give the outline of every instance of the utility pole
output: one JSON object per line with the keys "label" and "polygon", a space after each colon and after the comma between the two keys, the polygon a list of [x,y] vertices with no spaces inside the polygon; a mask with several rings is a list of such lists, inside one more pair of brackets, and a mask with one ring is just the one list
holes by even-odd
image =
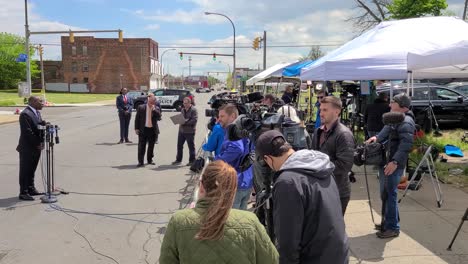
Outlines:
{"label": "utility pole", "polygon": [[189,62],[189,76],[191,76],[191,63],[192,59],[190,55],[188,60]]}
{"label": "utility pole", "polygon": [[31,81],[30,62],[30,57],[29,40],[30,34],[28,22],[28,13],[27,0],[25,0],[25,37],[26,39],[25,44],[25,48],[27,56],[26,61],[27,83],[27,87],[28,91],[27,94],[30,95],[32,91],[31,85]]}
{"label": "utility pole", "polygon": [[465,0],[465,3],[463,15],[463,20],[466,20],[466,16],[468,5],[468,0]]}
{"label": "utility pole", "polygon": [[46,103],[45,93],[46,89],[45,84],[44,72],[43,59],[43,48],[41,44],[40,43],[39,48],[40,61],[41,75],[41,83],[42,89],[41,89],[43,94],[44,100]]}
{"label": "utility pole", "polygon": [[266,31],[264,31],[263,42],[263,70],[266,70],[266,52],[267,48],[266,41],[267,37],[266,36]]}

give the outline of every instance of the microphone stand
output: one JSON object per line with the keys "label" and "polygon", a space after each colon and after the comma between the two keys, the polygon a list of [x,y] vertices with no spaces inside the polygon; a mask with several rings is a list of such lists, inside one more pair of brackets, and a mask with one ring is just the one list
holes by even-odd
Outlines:
{"label": "microphone stand", "polygon": [[53,139],[54,132],[54,128],[51,124],[46,124],[44,132],[45,134],[45,139],[46,161],[46,174],[47,176],[46,181],[47,189],[45,195],[40,198],[43,203],[53,203],[57,202],[56,196],[52,193],[53,189],[52,187],[53,175],[53,164],[54,166],[53,159],[53,153],[54,137]]}

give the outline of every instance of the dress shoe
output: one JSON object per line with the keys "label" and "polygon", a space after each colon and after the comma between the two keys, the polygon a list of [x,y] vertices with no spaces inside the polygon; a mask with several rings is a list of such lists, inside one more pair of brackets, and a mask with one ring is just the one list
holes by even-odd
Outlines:
{"label": "dress shoe", "polygon": [[181,163],[181,161],[177,161],[177,160],[173,162],[172,161],[172,165],[180,165]]}
{"label": "dress shoe", "polygon": [[124,141],[127,143],[134,143],[132,141],[128,140]]}
{"label": "dress shoe", "polygon": [[122,144],[123,142],[123,140],[121,140],[116,143],[118,144]]}
{"label": "dress shoe", "polygon": [[149,162],[146,164],[151,165],[155,165],[155,162],[151,161],[147,161]]}
{"label": "dress shoe", "polygon": [[144,164],[142,163],[140,163],[136,166],[139,167],[144,167]]}
{"label": "dress shoe", "polygon": [[35,199],[31,196],[28,194],[20,194],[19,197],[20,200],[29,201],[34,201]]}
{"label": "dress shoe", "polygon": [[44,195],[44,193],[43,192],[39,192],[36,188],[33,188],[28,190],[28,194],[31,196]]}

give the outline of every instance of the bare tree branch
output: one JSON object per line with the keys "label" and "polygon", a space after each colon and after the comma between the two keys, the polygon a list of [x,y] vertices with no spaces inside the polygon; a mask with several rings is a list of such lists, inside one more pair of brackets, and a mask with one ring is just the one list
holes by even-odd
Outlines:
{"label": "bare tree branch", "polygon": [[375,20],[380,22],[383,21],[374,14],[374,13],[364,2],[360,0],[356,0],[359,4],[360,6],[366,10],[368,14],[372,16]]}
{"label": "bare tree branch", "polygon": [[382,21],[383,20],[385,19],[385,15],[382,8],[380,4],[377,0],[373,0],[373,1],[379,12],[381,16]]}

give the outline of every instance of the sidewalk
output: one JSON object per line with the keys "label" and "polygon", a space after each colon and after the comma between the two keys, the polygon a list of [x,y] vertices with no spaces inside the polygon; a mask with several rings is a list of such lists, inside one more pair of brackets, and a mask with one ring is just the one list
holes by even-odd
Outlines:
{"label": "sidewalk", "polygon": [[[0,108],[1,109],[9,109],[7,110],[0,110],[0,125],[3,124],[13,123],[18,121],[19,115],[15,115],[14,113],[16,109],[22,110],[27,106],[25,105],[19,105],[15,106],[5,107]],[[104,101],[98,101],[90,103],[86,103],[64,104],[55,104],[47,106],[44,106],[44,108],[67,107],[91,107],[110,106],[114,106],[115,104],[115,100],[106,100]]]}
{"label": "sidewalk", "polygon": [[[468,194],[449,185],[441,184],[443,195],[442,207],[438,209],[433,187],[428,175],[423,181],[422,186],[419,191],[410,191],[399,205],[401,222],[401,232],[399,237],[392,239],[380,239],[376,237],[368,202],[363,167],[354,167],[353,170],[356,174],[357,182],[352,184],[352,197],[345,216],[345,221],[350,242],[351,254],[350,263],[444,263],[457,264],[468,263],[468,222],[464,224],[450,252],[446,250],[455,232],[468,205]],[[380,223],[380,210],[381,206],[378,187],[378,181],[373,171],[368,167],[368,178],[375,221]],[[398,197],[403,196],[401,190]]]}

